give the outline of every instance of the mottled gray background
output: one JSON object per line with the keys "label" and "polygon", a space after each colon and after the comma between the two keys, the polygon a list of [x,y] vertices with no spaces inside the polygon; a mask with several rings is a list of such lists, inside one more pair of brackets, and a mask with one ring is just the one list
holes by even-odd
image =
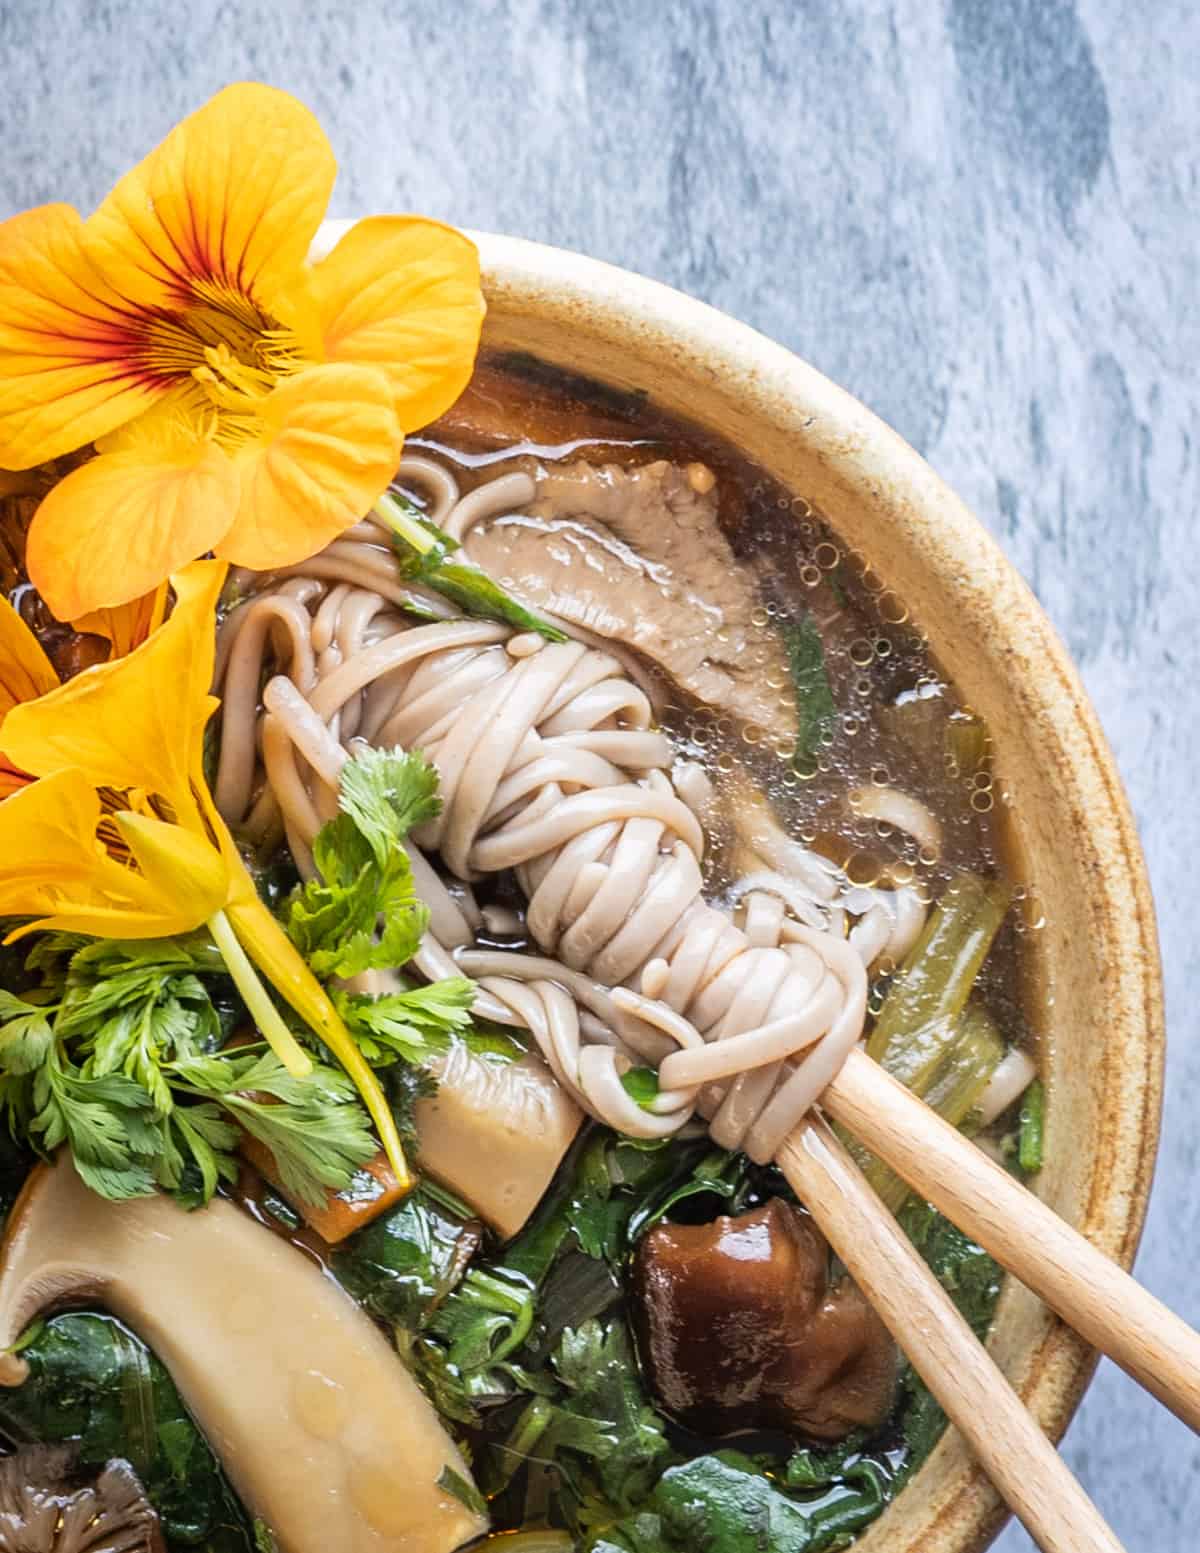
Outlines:
{"label": "mottled gray background", "polygon": [[[179,117],[227,81],[253,75],[296,91],[323,119],[342,162],[335,212],[415,208],[458,222],[573,247],[657,277],[707,299],[796,349],[893,423],[974,507],[1033,585],[1074,653],[1112,741],[1142,829],[1162,921],[1172,1042],[1161,1165],[1138,1274],[1193,1322],[1200,1321],[1194,1116],[1200,1084],[1194,1029],[1200,973],[1193,895],[1200,840],[1192,765],[1198,702],[1193,533],[1197,502],[1197,243],[1200,11],[1193,0],[619,0],[339,0],[332,4],[0,0],[0,216],[42,200],[67,199],[85,210]],[[1200,1453],[1193,1437],[1106,1363],[1067,1439],[1066,1455],[1132,1552],[1191,1553],[1200,1543]],[[999,1545],[1007,1553],[1030,1545],[1013,1527]]]}

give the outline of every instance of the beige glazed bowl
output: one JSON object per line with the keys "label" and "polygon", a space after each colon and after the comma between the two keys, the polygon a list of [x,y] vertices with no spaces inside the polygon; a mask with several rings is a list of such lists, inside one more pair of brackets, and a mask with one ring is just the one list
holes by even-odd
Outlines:
{"label": "beige glazed bowl", "polygon": [[[743,325],[673,290],[602,263],[526,241],[479,235],[489,307],[484,347],[523,350],[622,388],[645,390],[660,406],[724,435],[789,488],[815,502],[846,542],[864,552],[928,634],[933,652],[992,731],[997,783],[1010,794],[1018,869],[1035,889],[1046,918],[1035,966],[1037,1009],[1048,1088],[1047,1161],[1036,1189],[1054,1209],[1126,1268],[1131,1264],[1141,1230],[1156,1149],[1164,1046],[1160,976],[1153,910],[1138,840],[1109,748],[1063,647],[1031,593],[969,511],[900,437],[803,361]],[[855,1545],[865,1553],[972,1553],[986,1545],[1000,1524],[1003,1508],[955,1432],[950,1432],[902,1496]],[[1037,1419],[1055,1439],[1064,1431],[1094,1367],[1093,1352],[1010,1278],[999,1307],[990,1350]]]}
{"label": "beige glazed bowl", "polygon": [[[805,362],[746,326],[674,290],[598,261],[519,239],[473,233],[480,247],[489,309],[483,347],[523,351],[622,389],[644,391],[662,408],[718,432],[793,491],[809,499],[908,606],[941,664],[991,731],[996,785],[1009,796],[1016,871],[1035,890],[1046,924],[1036,938],[1034,1009],[1048,1091],[1046,1165],[1037,1178],[1037,1193],[1104,1252],[1129,1268],[1142,1227],[1157,1146],[1164,1049],[1161,981],[1153,908],[1139,843],[1111,753],[1064,648],[1032,594],[972,514],[898,435]],[[856,1553],[977,1553],[995,1536],[1005,1511],[955,1431],[950,1431],[903,1494],[855,1544]],[[1056,1441],[1065,1429],[1095,1366],[1094,1352],[1013,1279],[1007,1279],[988,1347],[1035,1418]],[[315,245],[324,252],[350,223],[330,222]]]}

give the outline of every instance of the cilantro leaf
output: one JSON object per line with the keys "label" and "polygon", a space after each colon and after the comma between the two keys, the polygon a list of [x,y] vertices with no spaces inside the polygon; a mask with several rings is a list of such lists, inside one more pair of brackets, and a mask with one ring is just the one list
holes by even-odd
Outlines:
{"label": "cilantro leaf", "polygon": [[442,809],[437,793],[439,779],[437,769],[418,754],[406,754],[382,748],[367,748],[344,766],[340,782],[339,804],[371,847],[379,863],[385,863],[394,844]]}
{"label": "cilantro leaf", "polygon": [[[564,1332],[552,1364],[568,1395],[563,1410],[594,1425],[600,1419],[606,1426],[586,1450],[593,1458],[597,1481],[608,1502],[623,1510],[637,1505],[675,1454],[667,1439],[661,1418],[642,1393],[630,1338],[623,1320],[606,1324],[594,1318]],[[573,1448],[580,1449],[578,1433]]]}
{"label": "cilantro leaf", "polygon": [[371,750],[347,763],[342,774],[340,800],[343,812],[322,827],[314,841],[313,855],[320,877],[305,884],[289,903],[284,927],[318,976],[349,978],[371,968],[397,968],[412,959],[428,926],[429,912],[417,896],[404,840],[410,828],[437,813],[436,772],[420,755]]}

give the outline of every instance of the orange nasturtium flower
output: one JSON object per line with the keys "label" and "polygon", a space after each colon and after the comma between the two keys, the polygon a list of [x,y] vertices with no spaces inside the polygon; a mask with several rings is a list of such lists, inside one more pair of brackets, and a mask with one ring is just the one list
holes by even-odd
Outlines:
{"label": "orange nasturtium flower", "polygon": [[394,475],[405,434],[437,417],[460,395],[472,370],[483,314],[477,250],[461,233],[415,216],[361,220],[319,263],[306,260],[331,192],[337,166],[326,138],[310,112],[285,93],[255,83],[229,86],[173,130],[85,221],[65,203],[42,206],[0,223],[0,470],[22,470],[94,443],[99,454],[68,474],[44,499],[29,530],[29,576],[59,618],[72,619],[147,594],[172,573],[209,550],[238,564],[265,570],[303,560],[367,512]]}
{"label": "orange nasturtium flower", "polygon": [[218,702],[209,692],[215,652],[215,607],[227,566],[221,561],[198,561],[171,577],[177,603],[167,620],[128,656],[86,670],[68,682],[10,706],[0,727],[0,754],[32,779],[0,803],[0,915],[30,918],[8,935],[8,942],[34,930],[55,929],[106,938],[170,937],[206,924],[260,1031],[294,1075],[311,1071],[311,1061],[287,1028],[255,972],[254,963],[327,1045],[358,1087],[401,1183],[409,1180],[393,1116],[370,1069],[321,986],[261,899],[207,788],[202,768],[204,729]]}

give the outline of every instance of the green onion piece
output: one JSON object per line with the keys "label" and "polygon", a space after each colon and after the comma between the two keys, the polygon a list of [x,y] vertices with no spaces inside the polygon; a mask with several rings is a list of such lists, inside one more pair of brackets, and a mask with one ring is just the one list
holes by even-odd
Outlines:
{"label": "green onion piece", "polygon": [[811,615],[805,612],[799,618],[784,625],[781,631],[788,659],[797,712],[797,738],[793,758],[793,766],[804,775],[816,770],[816,752],[826,743],[835,727],[837,712],[825,664],[822,637]]}
{"label": "green onion piece", "polygon": [[468,562],[449,560],[450,556],[461,548],[458,542],[424,517],[414,506],[394,494],[386,493],[376,501],[373,511],[391,530],[393,547],[404,576],[442,594],[469,616],[498,621],[525,631],[535,631],[551,642],[567,641],[564,633],[513,598],[483,570]]}
{"label": "green onion piece", "polygon": [[955,1036],[924,1095],[926,1102],[956,1128],[967,1121],[981,1099],[995,1070],[1005,1055],[1005,1043],[991,1016],[980,1003],[972,1001],[959,1021]]}
{"label": "green onion piece", "polygon": [[621,1083],[626,1092],[640,1108],[647,1109],[659,1095],[659,1086],[656,1070],[648,1067],[632,1067],[621,1075]]}
{"label": "green onion piece", "polygon": [[1042,1167],[1044,1159],[1045,1092],[1043,1082],[1036,1078],[1029,1085],[1022,1100],[1019,1123],[1018,1161],[1023,1171],[1029,1174],[1037,1173]]}

